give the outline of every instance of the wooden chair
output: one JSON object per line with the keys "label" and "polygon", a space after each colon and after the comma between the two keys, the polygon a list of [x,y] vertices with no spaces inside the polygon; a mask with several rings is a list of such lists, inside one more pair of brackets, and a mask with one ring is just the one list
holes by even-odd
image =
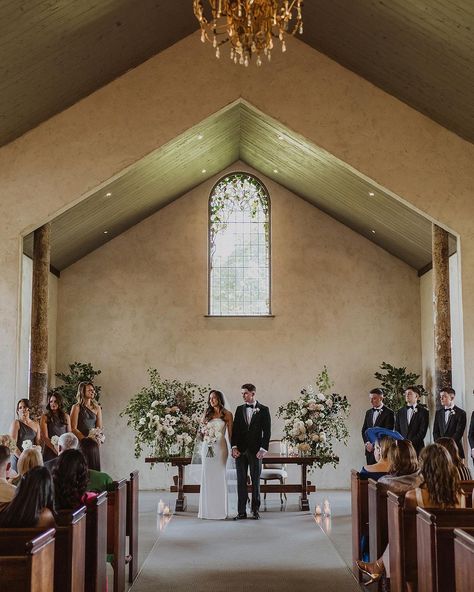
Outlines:
{"label": "wooden chair", "polygon": [[456,592],[472,592],[474,589],[474,529],[469,528],[467,529],[455,529],[454,534],[455,575],[455,580]]}
{"label": "wooden chair", "polygon": [[139,470],[134,470],[127,481],[127,499],[126,522],[126,535],[128,538],[128,579],[129,583],[133,583],[138,573],[138,539],[139,517]]}
{"label": "wooden chair", "polygon": [[55,528],[49,529],[24,528],[20,529],[10,528],[1,528],[0,533],[0,590],[7,592],[11,590],[17,592],[52,592],[54,585]]}
{"label": "wooden chair", "polygon": [[82,506],[75,510],[61,510],[56,515],[56,535],[55,554],[54,577],[54,592],[84,592],[85,586],[84,570],[85,562],[86,530],[86,507]]}
{"label": "wooden chair", "polygon": [[445,509],[447,510],[417,508],[416,528],[417,532],[418,580],[418,592],[455,592],[454,545],[454,532],[455,528],[469,527],[474,529],[474,509]]}
{"label": "wooden chair", "polygon": [[352,524],[352,570],[354,575],[359,582],[363,581],[362,574],[357,566],[356,561],[362,559],[361,550],[361,540],[362,536],[368,537],[368,481],[360,478],[359,472],[353,469],[351,472],[351,502]]}
{"label": "wooden chair", "polygon": [[[285,465],[278,463],[264,462],[263,463],[260,479],[266,485],[268,481],[277,480],[279,481],[281,485],[284,485],[288,476]],[[272,453],[281,456],[283,453],[283,441],[275,439],[269,441],[269,447],[268,452],[271,456]],[[280,500],[283,505],[283,495],[286,501],[287,500],[287,496],[285,492],[280,492]],[[265,490],[264,497],[265,502],[267,494]]]}
{"label": "wooden chair", "polygon": [[107,492],[102,492],[88,502],[86,516],[86,551],[85,574],[85,588],[86,592],[106,592],[107,588],[106,562],[107,548]]}
{"label": "wooden chair", "polygon": [[108,491],[107,518],[107,554],[112,555],[112,566],[114,573],[113,592],[124,592],[125,588],[125,559],[126,537],[126,478],[113,482]]}

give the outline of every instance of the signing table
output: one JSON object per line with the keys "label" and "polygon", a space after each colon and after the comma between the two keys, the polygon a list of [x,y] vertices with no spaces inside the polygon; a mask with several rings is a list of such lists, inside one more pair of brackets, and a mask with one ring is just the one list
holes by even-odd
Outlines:
{"label": "signing table", "polygon": [[[301,482],[294,484],[271,484],[261,485],[260,489],[262,493],[300,493],[300,509],[305,511],[310,509],[308,498],[309,494],[316,491],[316,487],[307,480],[307,473],[308,467],[313,465],[319,459],[316,457],[306,456],[278,456],[267,454],[263,460],[263,464],[296,464],[301,466]],[[191,457],[185,457],[173,456],[168,459],[156,457],[149,457],[144,460],[148,463],[168,463],[178,468],[178,475],[173,478],[174,484],[170,487],[170,491],[178,494],[175,507],[175,511],[184,511],[186,508],[186,498],[185,493],[199,493],[201,487],[196,484],[185,484],[185,467],[191,463]],[[249,492],[251,492],[251,485],[248,485]]]}

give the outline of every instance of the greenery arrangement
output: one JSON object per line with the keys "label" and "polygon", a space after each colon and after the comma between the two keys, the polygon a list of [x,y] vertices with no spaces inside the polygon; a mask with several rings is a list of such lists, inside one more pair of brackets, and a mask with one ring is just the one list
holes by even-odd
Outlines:
{"label": "greenery arrangement", "polygon": [[65,383],[52,389],[52,393],[58,393],[63,397],[65,410],[69,412],[72,405],[76,403],[77,388],[80,382],[89,382],[94,383],[95,395],[95,399],[99,401],[100,395],[101,387],[95,384],[94,381],[96,376],[101,375],[101,370],[94,370],[93,366],[89,363],[75,362],[69,365],[69,373],[57,373],[54,375]]}
{"label": "greenery arrangement", "polygon": [[205,387],[189,382],[181,382],[177,380],[170,380],[162,378],[156,369],[148,369],[150,385],[144,387],[136,394],[132,398],[120,416],[128,416],[127,424],[135,430],[135,457],[139,459],[144,445],[148,446],[151,456],[166,460],[172,455],[177,454],[185,456],[191,453],[207,400],[207,394],[210,389],[209,385]]}
{"label": "greenery arrangement", "polygon": [[420,377],[417,373],[407,372],[406,367],[397,367],[385,362],[381,362],[380,369],[384,372],[375,372],[374,375],[376,379],[380,381],[385,395],[384,400],[384,404],[391,409],[396,412],[405,405],[404,391],[409,386],[417,386],[421,393],[422,397],[427,397],[428,393],[423,386],[417,383]]}
{"label": "greenery arrangement", "polygon": [[315,387],[311,384],[302,389],[300,397],[280,406],[277,412],[277,416],[284,418],[284,431],[286,441],[303,455],[313,456],[317,458],[315,465],[320,468],[327,464],[332,464],[335,468],[339,462],[339,457],[334,454],[333,443],[337,441],[346,444],[349,435],[346,422],[350,408],[350,404],[346,396],[329,392],[335,384],[331,381],[326,365],[315,379]]}

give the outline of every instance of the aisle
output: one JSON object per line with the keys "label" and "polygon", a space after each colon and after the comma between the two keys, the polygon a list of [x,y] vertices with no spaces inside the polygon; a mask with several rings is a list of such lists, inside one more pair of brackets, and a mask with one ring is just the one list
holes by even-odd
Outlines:
{"label": "aisle", "polygon": [[192,514],[174,515],[143,564],[141,572],[132,588],[131,592],[186,592],[243,592],[258,590],[262,592],[297,591],[360,591],[354,579],[327,536],[315,523],[311,514],[299,512],[268,512],[258,521],[200,521]]}

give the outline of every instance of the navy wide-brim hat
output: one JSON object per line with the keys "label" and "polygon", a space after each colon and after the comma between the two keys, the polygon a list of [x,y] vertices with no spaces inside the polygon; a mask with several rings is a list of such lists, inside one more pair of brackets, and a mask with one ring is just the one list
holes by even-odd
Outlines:
{"label": "navy wide-brim hat", "polygon": [[390,437],[396,440],[404,440],[405,438],[397,431],[382,427],[373,427],[367,429],[365,433],[366,438],[373,444],[379,439],[384,436]]}

